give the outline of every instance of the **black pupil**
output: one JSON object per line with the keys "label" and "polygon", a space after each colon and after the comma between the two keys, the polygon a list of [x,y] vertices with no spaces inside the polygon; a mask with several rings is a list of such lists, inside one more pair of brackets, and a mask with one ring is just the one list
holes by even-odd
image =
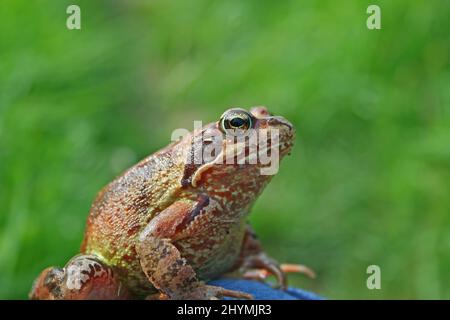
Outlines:
{"label": "black pupil", "polygon": [[235,128],[239,128],[243,127],[246,123],[247,122],[243,119],[239,117],[235,117],[230,120],[230,125]]}

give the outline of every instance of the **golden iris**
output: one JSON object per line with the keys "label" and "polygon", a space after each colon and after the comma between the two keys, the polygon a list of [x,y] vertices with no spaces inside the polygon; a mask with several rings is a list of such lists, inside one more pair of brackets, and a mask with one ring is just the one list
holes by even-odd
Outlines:
{"label": "golden iris", "polygon": [[220,124],[220,129],[224,132],[227,130],[246,130],[253,127],[254,124],[253,117],[250,113],[245,110],[241,109],[230,109],[223,114],[219,122]]}

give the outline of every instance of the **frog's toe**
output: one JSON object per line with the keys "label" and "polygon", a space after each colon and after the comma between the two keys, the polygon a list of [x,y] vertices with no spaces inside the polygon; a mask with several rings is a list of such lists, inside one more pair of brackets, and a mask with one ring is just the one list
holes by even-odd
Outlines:
{"label": "frog's toe", "polygon": [[277,263],[273,261],[269,260],[264,266],[264,270],[275,277],[277,281],[276,285],[273,287],[278,288],[285,290],[287,289],[287,277],[286,275],[281,268],[281,266]]}
{"label": "frog's toe", "polygon": [[241,273],[245,279],[261,280],[262,281],[266,279],[269,275],[273,275],[277,279],[277,283],[276,287],[279,287],[283,289],[287,288],[287,278],[285,274],[278,263],[274,259],[270,259],[264,252],[254,255],[247,256],[244,263],[241,268]]}
{"label": "frog's toe", "polygon": [[281,270],[285,273],[297,273],[304,274],[308,277],[312,279],[316,279],[316,274],[314,270],[304,265],[298,264],[281,264],[280,266]]}
{"label": "frog's toe", "polygon": [[221,287],[214,287],[216,291],[216,293],[215,297],[219,298],[228,297],[238,299],[245,299],[250,300],[254,299],[253,295],[240,291],[233,290],[229,290]]}
{"label": "frog's toe", "polygon": [[287,286],[287,280],[286,273],[300,273],[304,274],[313,280],[317,276],[313,270],[306,266],[298,264],[283,264],[279,265],[269,264],[263,268],[246,270],[243,274],[242,277],[250,280],[265,281],[269,276],[274,275],[277,280],[277,286],[281,287],[285,289]]}
{"label": "frog's toe", "polygon": [[273,275],[276,279],[277,283],[275,286],[276,288],[287,289],[287,273],[302,273],[311,278],[315,278],[315,272],[311,269],[303,265],[297,264],[281,264],[269,257],[263,252],[262,253],[247,256],[240,269],[243,278],[255,280],[264,281],[268,276]]}
{"label": "frog's toe", "polygon": [[250,270],[246,270],[242,275],[242,278],[249,280],[261,281],[265,281],[268,276],[270,276],[270,273],[266,271],[268,270],[262,269],[254,269]]}
{"label": "frog's toe", "polygon": [[161,293],[153,293],[155,294],[151,294],[146,297],[145,300],[169,300],[170,298],[167,294]]}

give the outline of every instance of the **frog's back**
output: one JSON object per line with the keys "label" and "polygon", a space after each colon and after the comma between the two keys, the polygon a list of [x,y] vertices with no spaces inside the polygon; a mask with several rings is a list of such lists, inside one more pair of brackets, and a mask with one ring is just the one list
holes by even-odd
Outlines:
{"label": "frog's back", "polygon": [[134,246],[136,238],[140,232],[151,219],[155,215],[164,209],[173,199],[178,191],[178,185],[173,181],[181,181],[177,163],[173,160],[172,148],[166,148],[145,159],[128,170],[100,191],[91,208],[87,222],[86,230],[80,253],[95,254],[112,266],[125,273],[134,272],[140,269]]}

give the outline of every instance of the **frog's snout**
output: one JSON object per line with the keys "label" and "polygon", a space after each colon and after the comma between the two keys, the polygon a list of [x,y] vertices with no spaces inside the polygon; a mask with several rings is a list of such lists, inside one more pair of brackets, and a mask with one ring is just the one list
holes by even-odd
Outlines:
{"label": "frog's snout", "polygon": [[274,116],[269,119],[269,125],[274,126],[285,126],[287,130],[290,131],[294,131],[294,128],[292,124],[287,120],[283,117],[279,116]]}
{"label": "frog's snout", "polygon": [[267,119],[267,123],[270,128],[278,130],[279,134],[280,152],[281,155],[289,154],[293,146],[295,138],[295,129],[291,122],[283,117],[279,116],[272,116]]}

